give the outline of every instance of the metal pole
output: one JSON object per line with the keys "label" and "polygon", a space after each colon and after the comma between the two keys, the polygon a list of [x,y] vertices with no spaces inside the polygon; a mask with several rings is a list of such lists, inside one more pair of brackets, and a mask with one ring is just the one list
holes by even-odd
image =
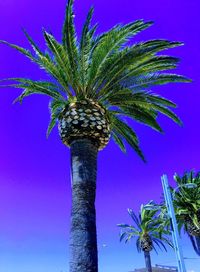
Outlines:
{"label": "metal pole", "polygon": [[173,204],[172,197],[169,185],[168,184],[168,180],[166,175],[163,175],[161,178],[164,194],[164,196],[168,213],[170,217],[171,229],[172,238],[175,252],[178,266],[178,272],[186,272],[182,250],[180,245],[180,241],[179,236],[177,225]]}

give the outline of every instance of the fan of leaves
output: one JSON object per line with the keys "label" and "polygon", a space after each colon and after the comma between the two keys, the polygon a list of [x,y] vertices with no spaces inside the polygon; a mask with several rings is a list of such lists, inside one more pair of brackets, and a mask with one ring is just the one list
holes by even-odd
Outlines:
{"label": "fan of leaves", "polygon": [[66,12],[62,34],[62,42],[58,41],[52,34],[43,29],[43,33],[47,48],[44,53],[25,30],[24,32],[33,50],[31,51],[16,45],[1,40],[0,42],[8,45],[17,50],[45,70],[51,79],[48,81],[43,81],[20,78],[13,78],[7,79],[16,82],[9,85],[23,90],[22,94],[16,100],[21,102],[26,97],[33,94],[43,94],[51,97],[50,107],[51,115],[51,121],[48,130],[48,135],[61,115],[64,108],[70,103],[78,100],[87,99],[91,99],[99,103],[106,111],[111,123],[112,133],[112,137],[122,150],[125,151],[125,141],[144,159],[142,152],[139,147],[139,142],[136,134],[133,130],[126,122],[123,117],[128,117],[143,124],[147,125],[156,130],[162,132],[160,125],[156,121],[158,113],[162,113],[180,125],[181,121],[171,109],[177,107],[173,102],[152,92],[151,88],[156,85],[161,85],[173,82],[189,82],[190,80],[183,76],[167,72],[165,71],[177,68],[179,60],[175,57],[160,54],[160,51],[183,45],[182,43],[159,39],[145,42],[139,42],[129,46],[127,42],[137,34],[151,26],[153,22],[146,22],[139,20],[126,24],[118,24],[108,31],[99,35],[96,34],[97,24],[91,25],[94,8],[90,9],[83,27],[80,39],[77,37],[74,23],[73,0],[69,0],[66,8]]}
{"label": "fan of leaves", "polygon": [[[138,217],[131,209],[127,209],[130,216],[133,221],[133,225],[125,224],[118,224],[119,227],[121,227],[120,241],[125,240],[125,244],[126,243],[136,236],[136,246],[139,253],[141,250],[141,241],[143,237],[147,237],[147,236],[151,238],[152,242],[153,249],[157,252],[156,246],[160,249],[165,249],[163,250],[167,251],[165,244],[169,244],[172,248],[172,244],[168,236],[170,233],[170,231],[166,229],[165,222],[165,220],[162,220],[158,215],[158,210],[146,210],[142,204],[140,210]],[[146,205],[152,205],[152,202],[150,202]]]}
{"label": "fan of leaves", "polygon": [[[194,225],[198,228],[200,228],[200,220],[199,222],[200,216],[200,172],[196,173],[192,170],[192,171],[185,172],[183,176],[182,177],[176,174],[175,173],[174,178],[176,181],[179,189],[174,192],[174,204],[175,210],[180,227],[184,225],[187,229],[185,218],[189,218]],[[197,186],[190,188],[186,188],[187,184],[194,184]],[[171,190],[173,190],[172,187]]]}
{"label": "fan of leaves", "polygon": [[[174,175],[174,178],[177,184],[178,185],[174,188],[170,186],[175,214],[176,216],[179,231],[181,234],[181,230],[184,226],[184,230],[187,231],[187,226],[188,220],[194,224],[198,228],[200,228],[200,220],[199,222],[200,216],[200,172],[195,173],[192,169],[191,171],[185,172],[182,177],[177,174]],[[167,208],[164,200],[162,196],[162,202],[158,205],[154,203],[152,204],[159,212],[159,216],[162,220],[166,220],[166,227],[167,225],[169,230],[171,228]],[[197,186],[190,186],[194,184]]]}

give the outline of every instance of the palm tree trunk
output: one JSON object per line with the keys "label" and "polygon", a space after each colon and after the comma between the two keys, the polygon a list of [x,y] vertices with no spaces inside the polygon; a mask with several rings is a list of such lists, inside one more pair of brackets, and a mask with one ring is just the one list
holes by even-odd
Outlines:
{"label": "palm tree trunk", "polygon": [[151,260],[150,256],[150,252],[148,251],[144,251],[145,262],[146,266],[146,271],[148,272],[152,272]]}
{"label": "palm tree trunk", "polygon": [[96,233],[96,213],[95,208],[96,186],[97,157],[98,151],[97,147],[88,139],[80,139],[72,142],[71,147],[71,152],[72,190],[72,202],[71,219],[70,242],[70,272],[97,272],[98,270],[97,236]]}

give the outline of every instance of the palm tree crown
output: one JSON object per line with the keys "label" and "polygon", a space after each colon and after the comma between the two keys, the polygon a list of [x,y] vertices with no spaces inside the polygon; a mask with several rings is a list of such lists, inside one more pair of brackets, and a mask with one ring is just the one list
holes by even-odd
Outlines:
{"label": "palm tree crown", "polygon": [[[187,82],[191,81],[183,76],[162,71],[176,68],[179,61],[176,57],[158,54],[157,52],[182,45],[182,43],[165,40],[152,40],[145,42],[140,42],[128,46],[127,42],[135,35],[151,26],[153,22],[146,22],[139,20],[124,25],[119,24],[103,34],[96,35],[97,24],[91,27],[92,14],[94,10],[91,8],[84,23],[80,39],[77,38],[74,22],[73,5],[74,0],[68,0],[62,35],[62,42],[58,42],[52,34],[43,29],[44,38],[48,49],[44,53],[33,40],[25,30],[24,32],[32,47],[33,52],[5,41],[0,41],[16,49],[44,69],[52,78],[48,81],[43,81],[20,78],[9,79],[16,81],[12,86],[24,90],[17,100],[22,101],[24,97],[37,93],[51,96],[51,101],[49,105],[51,113],[51,120],[48,130],[48,135],[58,120],[61,137],[65,145],[70,145],[73,140],[79,138],[89,138],[97,144],[99,151],[107,144],[111,135],[122,151],[126,152],[125,141],[144,159],[136,134],[123,117],[129,117],[162,133],[162,129],[156,120],[158,113],[164,114],[180,125],[180,119],[169,109],[176,107],[174,103],[158,95],[151,92],[152,86],[175,82]],[[83,121],[79,123],[81,116]],[[94,114],[96,110],[96,118]]]}
{"label": "palm tree crown", "polygon": [[[167,236],[170,232],[165,228],[165,223],[162,219],[157,216],[157,210],[146,210],[142,204],[140,210],[138,217],[131,209],[128,209],[128,212],[132,219],[134,224],[133,225],[123,224],[117,225],[122,228],[120,239],[121,242],[124,238],[126,242],[130,241],[133,237],[136,237],[136,245],[138,252],[143,251],[145,260],[146,268],[146,272],[152,272],[152,269],[150,253],[153,248],[157,252],[156,245],[160,249],[164,248],[165,252],[167,250],[164,243],[166,243],[171,246],[173,246]],[[148,205],[154,204],[151,200]]]}
{"label": "palm tree crown", "polygon": [[[187,171],[181,176],[175,173],[174,178],[177,186],[174,188],[170,186],[175,214],[176,216],[179,232],[180,235],[182,228],[187,233],[190,239],[194,249],[196,253],[200,256],[200,172],[195,173],[192,169],[191,171]],[[162,200],[159,205],[153,202],[151,202],[152,207],[159,212],[158,217],[165,222],[165,226],[169,231],[171,229],[171,225],[170,218],[168,214],[167,208],[162,195]]]}
{"label": "palm tree crown", "polygon": [[142,204],[140,210],[138,217],[131,209],[128,209],[128,212],[133,221],[134,225],[122,224],[118,224],[122,229],[120,236],[120,241],[125,240],[125,242],[129,242],[132,238],[136,237],[136,244],[138,252],[145,251],[151,251],[153,248],[157,252],[156,246],[161,249],[167,250],[164,243],[166,243],[171,246],[172,245],[167,235],[171,234],[165,227],[165,221],[157,216],[157,210],[146,210]]}
{"label": "palm tree crown", "polygon": [[[179,190],[174,193],[174,203],[177,219],[179,223],[179,228],[183,227],[183,225],[185,229],[190,235],[200,237],[200,172],[196,173],[192,170],[192,171],[185,172],[183,176],[180,176],[176,174],[174,175],[174,179],[176,180],[178,187],[179,185]],[[185,185],[193,183],[197,186],[194,188],[187,188]]]}

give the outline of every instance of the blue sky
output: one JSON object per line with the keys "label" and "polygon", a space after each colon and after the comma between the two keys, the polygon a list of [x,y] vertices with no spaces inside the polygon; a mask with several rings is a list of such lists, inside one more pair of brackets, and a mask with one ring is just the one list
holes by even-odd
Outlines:
{"label": "blue sky", "polygon": [[[200,109],[199,104],[200,96],[199,92],[200,88],[199,13],[200,2],[196,0],[185,1],[177,0],[142,0],[138,1],[126,0],[119,2],[112,0],[75,0],[76,23],[79,34],[87,11],[92,4],[95,6],[94,21],[100,23],[99,32],[105,31],[117,23],[121,22],[125,23],[138,19],[153,20],[156,24],[136,37],[135,41],[159,38],[185,42],[185,46],[168,51],[169,55],[181,57],[181,62],[177,72],[193,79],[193,83],[162,86],[153,90],[176,102],[178,107],[175,111],[183,121],[185,125],[181,128],[163,116],[159,116],[159,121],[165,132],[163,135],[137,123],[133,123],[134,128],[138,134],[142,149],[149,163],[144,164],[129,147],[126,155],[122,154],[112,141],[99,155],[98,162],[97,197],[96,203],[99,250],[99,272],[125,272],[144,265],[143,255],[136,252],[134,241],[128,245],[120,244],[116,223],[130,222],[126,210],[131,207],[136,213],[141,204],[153,199],[159,202],[162,191],[160,176],[165,173],[169,176],[170,185],[175,185],[172,176],[176,172],[182,175],[185,170],[196,169],[198,172],[200,163],[199,126]],[[56,128],[48,140],[46,138],[46,131],[49,121],[48,98],[37,95],[26,99],[22,105],[12,103],[19,93],[19,90],[8,88],[0,91],[0,111],[1,125],[0,142],[1,146],[0,161],[0,272],[68,272],[68,247],[71,195],[70,182],[69,151],[60,141]],[[61,35],[61,29],[66,1],[28,0],[5,0],[0,2],[0,38],[20,45],[29,47],[21,29],[23,27],[45,48],[42,36],[42,27],[52,31],[60,41]],[[0,45],[0,78],[15,77],[26,77],[36,79],[41,79],[46,77],[45,73],[32,63],[17,52],[4,45]],[[175,265],[175,255],[171,250],[167,253],[152,254],[152,263]],[[196,258],[191,245],[184,235],[182,241],[184,256],[192,258]],[[200,260],[196,259],[186,260],[187,271],[200,272]]]}

